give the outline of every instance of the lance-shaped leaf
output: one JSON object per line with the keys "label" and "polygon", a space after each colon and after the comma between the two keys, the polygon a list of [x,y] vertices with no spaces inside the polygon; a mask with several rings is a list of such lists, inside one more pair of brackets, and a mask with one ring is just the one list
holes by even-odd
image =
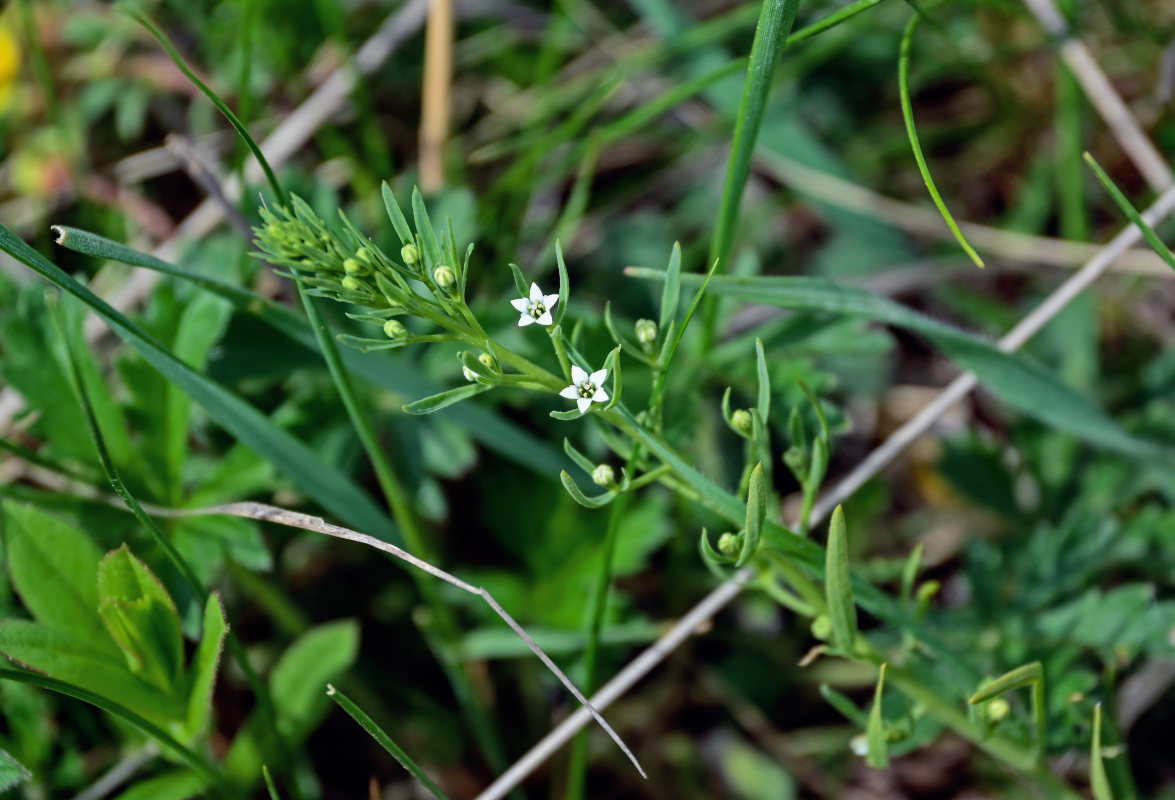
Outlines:
{"label": "lance-shaped leaf", "polygon": [[187,732],[192,737],[199,735],[206,729],[211,715],[211,703],[220,658],[228,628],[222,604],[217,594],[210,594],[204,609],[202,638],[193,657],[189,677]]}
{"label": "lance-shaped leaf", "polygon": [[180,620],[173,601],[159,580],[144,563],[135,557],[125,545],[109,553],[99,565],[98,576],[99,611],[112,637],[123,652],[131,672],[168,693],[174,693],[182,669],[183,647]]}
{"label": "lance-shaped leaf", "polygon": [[1120,209],[1141,231],[1145,239],[1162,259],[1175,270],[1175,255],[1159,237],[1152,227],[1146,223],[1142,216],[1095,160],[1089,152],[1085,152],[1084,159],[1103,186],[1110,194]]}
{"label": "lance-shaped leaf", "polygon": [[870,767],[879,768],[885,768],[889,766],[887,739],[882,711],[883,690],[887,665],[883,663],[880,668],[879,676],[866,728],[866,736],[868,747],[866,762]]}
{"label": "lance-shaped leaf", "polygon": [[769,418],[771,389],[763,344],[761,339],[756,338],[755,343],[758,386],[758,391],[756,409],[761,420],[764,425],[768,424]]}
{"label": "lance-shaped leaf", "polygon": [[478,383],[468,385],[449,390],[406,404],[402,408],[405,413],[416,415],[423,415],[432,413],[491,389],[491,386]]}
{"label": "lance-shaped leaf", "polygon": [[752,470],[749,480],[745,533],[736,566],[741,567],[748,563],[757,551],[760,541],[768,504],[768,492],[761,462]]}
{"label": "lance-shaped leaf", "polygon": [[568,274],[560,243],[557,239],[555,246],[555,252],[558,274],[558,293],[559,299],[554,316],[554,321],[556,325],[560,324],[566,312],[569,299],[570,288]]}
{"label": "lance-shaped leaf", "polygon": [[529,285],[522,273],[520,268],[515,263],[509,263],[508,265],[512,273],[517,290],[520,296],[525,297],[529,297]]}
{"label": "lance-shaped leaf", "polygon": [[826,563],[826,598],[829,616],[833,630],[833,643],[838,649],[847,654],[853,652],[858,631],[856,611],[851,583],[848,554],[846,526],[843,507],[838,505],[832,514],[829,529]]}
{"label": "lance-shaped leaf", "polygon": [[669,326],[675,319],[680,297],[680,287],[681,249],[679,243],[675,241],[666,270],[661,302],[660,315],[660,327],[661,331],[667,331]]}
{"label": "lance-shaped leaf", "polygon": [[423,271],[427,279],[431,275],[431,270],[443,262],[443,257],[440,244],[428,214],[421,194],[418,188],[414,188],[412,193],[411,204],[416,229],[420,239],[423,259],[427,269]]}
{"label": "lance-shaped leaf", "polygon": [[381,191],[386,210],[399,239],[402,245],[414,244],[414,238],[408,222],[398,204],[388,183],[384,181],[381,186]]}
{"label": "lance-shaped leaf", "polygon": [[613,501],[618,495],[617,490],[609,490],[599,495],[592,497],[585,495],[568,472],[564,470],[560,474],[560,479],[565,489],[574,500],[581,505],[588,508],[599,508]]}

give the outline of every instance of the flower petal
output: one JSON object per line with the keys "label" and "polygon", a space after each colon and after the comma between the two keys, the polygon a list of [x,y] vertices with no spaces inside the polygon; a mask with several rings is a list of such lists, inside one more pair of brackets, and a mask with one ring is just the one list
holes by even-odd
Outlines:
{"label": "flower petal", "polygon": [[574,400],[578,398],[578,390],[576,386],[572,385],[564,388],[559,393],[561,397]]}
{"label": "flower petal", "polygon": [[596,391],[593,395],[591,399],[592,401],[602,403],[609,401],[609,396],[606,391],[601,388]]}
{"label": "flower petal", "polygon": [[587,398],[580,398],[577,402],[578,408],[581,413],[586,413],[591,405],[591,399]]}
{"label": "flower petal", "polygon": [[543,313],[537,320],[538,324],[545,326],[551,326],[554,322],[551,312],[548,310]]}
{"label": "flower petal", "polygon": [[590,377],[590,382],[596,386],[601,386],[606,379],[608,371],[607,369],[601,369],[592,373]]}
{"label": "flower petal", "polygon": [[555,306],[559,299],[558,293],[553,295],[547,295],[543,297],[544,304],[547,308],[551,308]]}
{"label": "flower petal", "polygon": [[543,294],[541,290],[537,285],[537,283],[531,283],[529,298],[530,302],[539,302],[543,299]]}
{"label": "flower petal", "polygon": [[571,365],[571,371],[572,381],[575,386],[577,386],[585,381],[588,377],[588,373],[577,365]]}
{"label": "flower petal", "polygon": [[518,324],[521,328],[532,324],[536,321],[533,317],[526,313],[523,313],[520,317]]}
{"label": "flower petal", "polygon": [[525,313],[529,307],[530,301],[525,298],[518,298],[509,302],[517,311]]}

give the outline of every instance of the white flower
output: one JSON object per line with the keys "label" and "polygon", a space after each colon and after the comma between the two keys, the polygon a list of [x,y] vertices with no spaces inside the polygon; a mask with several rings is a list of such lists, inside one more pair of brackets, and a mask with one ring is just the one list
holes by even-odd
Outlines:
{"label": "white flower", "polygon": [[544,295],[541,289],[532,281],[529,298],[520,298],[511,301],[511,305],[520,312],[519,326],[525,326],[535,323],[545,326],[551,326],[554,321],[550,311],[559,300],[559,295]]}
{"label": "white flower", "polygon": [[603,403],[608,401],[609,397],[602,387],[603,383],[607,376],[608,369],[602,369],[590,374],[574,364],[571,368],[573,384],[565,388],[560,392],[560,396],[577,401],[578,408],[581,413],[586,413],[593,402]]}

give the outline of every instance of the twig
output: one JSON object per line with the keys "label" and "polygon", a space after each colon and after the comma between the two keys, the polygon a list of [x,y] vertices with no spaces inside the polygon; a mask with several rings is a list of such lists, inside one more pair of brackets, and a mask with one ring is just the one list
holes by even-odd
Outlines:
{"label": "twig", "polygon": [[165,146],[176,158],[180,166],[208,197],[217,203],[223,215],[232,226],[248,240],[252,237],[250,225],[234,204],[227,197],[222,182],[210,164],[206,162],[190,139],[180,134],[172,133],[165,136]]}
{"label": "twig", "polygon": [[141,748],[130,753],[100,777],[91,785],[75,796],[72,800],[99,800],[107,796],[127,781],[159,754],[159,750],[154,741],[149,741],[146,745]]}
{"label": "twig", "polygon": [[143,508],[149,513],[172,518],[197,516],[226,515],[249,518],[298,528],[366,545],[390,554],[435,577],[473,595],[481,597],[557,678],[582,706],[583,710],[601,726],[629,759],[643,777],[647,776],[634,754],[592,704],[537,644],[517,621],[503,608],[485,588],[468,583],[397,546],[363,533],[327,522],[321,518],[265,504],[253,502],[236,502],[214,506],[192,509],[177,509],[144,504]]}
{"label": "twig", "polygon": [[444,147],[449,129],[453,65],[453,45],[454,33],[453,0],[432,0],[429,5],[426,33],[421,122],[419,134],[419,166],[422,191],[429,193],[440,191],[444,181]]}
{"label": "twig", "polygon": [[[754,574],[750,567],[744,567],[710,592],[659,639],[623,668],[590,699],[595,708],[604,709],[619,698],[667,657],[698,628],[706,623],[738,595]],[[906,423],[818,501],[812,512],[811,523],[818,524],[828,515],[833,507],[881,469],[975,385],[974,375],[968,373],[956,379],[922,412]],[[1017,349],[1061,311],[1070,301],[1091,284],[1118,258],[1141,239],[1141,232],[1131,224],[1117,234],[1091,261],[1066,281],[1000,341],[1000,348],[1011,351]],[[475,799],[498,800],[506,795],[582,728],[590,718],[585,709],[577,709],[551,731]],[[1148,224],[1154,225],[1175,210],[1175,192],[1174,188],[1164,193],[1143,215]]]}
{"label": "twig", "polygon": [[1147,136],[1084,44],[1070,35],[1066,21],[1052,0],[1024,0],[1025,5],[1049,35],[1058,41],[1061,56],[1094,107],[1109,127],[1121,147],[1153,190],[1162,191],[1175,184],[1175,178],[1167,162]]}

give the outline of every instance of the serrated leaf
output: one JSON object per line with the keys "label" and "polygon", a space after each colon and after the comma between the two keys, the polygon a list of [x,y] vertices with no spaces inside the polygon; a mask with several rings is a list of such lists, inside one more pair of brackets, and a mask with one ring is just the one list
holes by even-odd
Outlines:
{"label": "serrated leaf", "polygon": [[62,520],[30,506],[5,501],[2,506],[9,567],[16,590],[35,619],[46,627],[63,633],[113,658],[117,658],[117,651],[98,612],[99,600],[97,586],[100,551],[86,534]]}
{"label": "serrated leaf", "polygon": [[478,383],[474,383],[444,391],[402,406],[404,413],[416,415],[430,414],[486,391],[494,387]]}
{"label": "serrated leaf", "polygon": [[0,623],[0,653],[27,668],[110,699],[140,714],[153,722],[164,724],[183,718],[184,710],[179,700],[133,675],[127,668],[124,657],[115,649],[98,649],[63,632],[26,620],[6,620]]}
{"label": "serrated leaf", "polygon": [[193,656],[190,669],[186,728],[189,737],[197,736],[206,729],[210,718],[212,698],[220,658],[228,628],[222,604],[217,594],[211,594],[205,606],[201,641]]}
{"label": "serrated leaf", "polygon": [[845,517],[842,506],[837,506],[830,520],[826,562],[826,598],[829,616],[833,630],[833,641],[836,647],[845,653],[852,653],[857,635],[857,617],[850,577]]}
{"label": "serrated leaf", "polygon": [[123,652],[131,672],[168,693],[173,693],[182,668],[183,648],[180,621],[174,603],[162,584],[146,565],[134,556],[125,544],[120,548],[107,554],[98,567],[99,611],[111,635]]}

